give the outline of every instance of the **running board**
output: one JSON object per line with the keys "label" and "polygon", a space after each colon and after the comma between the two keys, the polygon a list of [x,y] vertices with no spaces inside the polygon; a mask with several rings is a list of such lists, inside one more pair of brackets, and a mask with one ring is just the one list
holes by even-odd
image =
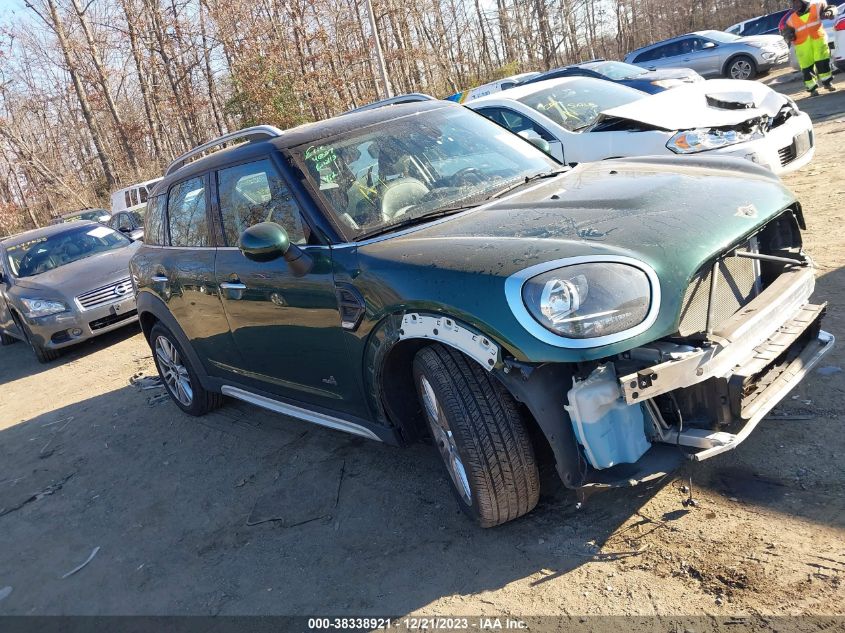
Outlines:
{"label": "running board", "polygon": [[255,394],[251,392],[235,387],[225,385],[220,389],[224,395],[232,397],[278,413],[329,428],[342,431],[381,442],[381,438],[372,431],[361,425],[318,412],[313,411]]}

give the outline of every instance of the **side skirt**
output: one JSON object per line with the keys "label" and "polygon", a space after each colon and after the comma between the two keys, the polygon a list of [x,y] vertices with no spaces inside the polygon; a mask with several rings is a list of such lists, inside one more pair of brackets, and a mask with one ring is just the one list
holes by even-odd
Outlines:
{"label": "side skirt", "polygon": [[222,384],[218,389],[225,395],[252,404],[271,411],[329,428],[342,431],[365,438],[397,445],[398,441],[393,429],[388,428],[378,429],[380,433],[360,423],[337,417],[332,415],[265,396],[228,384]]}

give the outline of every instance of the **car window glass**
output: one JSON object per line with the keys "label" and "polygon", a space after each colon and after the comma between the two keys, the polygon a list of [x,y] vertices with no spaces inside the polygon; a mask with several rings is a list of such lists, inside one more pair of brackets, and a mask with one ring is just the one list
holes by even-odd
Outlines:
{"label": "car window glass", "polygon": [[170,241],[170,246],[191,247],[203,247],[208,246],[208,227],[206,211],[206,201],[204,177],[196,177],[179,183],[171,188],[168,203],[167,210]]}
{"label": "car window glass", "polygon": [[512,110],[504,108],[487,108],[478,111],[504,127],[518,134],[527,131],[533,131],[545,140],[550,141],[556,140],[552,135],[529,118]]}
{"label": "car window glass", "polygon": [[90,224],[60,233],[10,245],[6,247],[8,263],[13,274],[19,277],[30,277],[100,253],[128,246],[132,242],[121,234],[105,226]]}
{"label": "car window glass", "polygon": [[646,51],[638,56],[636,60],[637,63],[656,60],[670,55],[670,51],[671,45],[660,45]]}
{"label": "car window glass", "polygon": [[236,245],[241,234],[248,227],[261,222],[274,222],[285,228],[292,243],[303,244],[307,242],[307,236],[299,207],[287,186],[268,159],[258,161],[217,171],[219,200],[226,243],[231,246]]}
{"label": "car window glass", "polygon": [[138,189],[139,195],[139,203],[142,204],[147,202],[148,196],[148,191],[146,187],[141,187]]}
{"label": "car window glass", "polygon": [[520,102],[541,113],[569,131],[576,131],[592,125],[602,111],[632,102],[646,97],[645,93],[616,83],[585,78],[575,78],[563,85],[554,85],[525,96],[519,99]]}
{"label": "car window glass", "polygon": [[120,218],[118,224],[118,229],[133,229],[133,224],[130,218],[128,213],[121,213]]}
{"label": "car window glass", "polygon": [[635,78],[649,72],[637,66],[621,62],[612,61],[594,63],[588,69],[597,73],[598,75],[606,77],[612,80],[622,80]]}
{"label": "car window glass", "polygon": [[124,197],[125,207],[129,207],[132,206],[131,201],[130,192],[128,189],[124,191]]}
{"label": "car window glass", "polygon": [[293,157],[324,212],[331,217],[347,239],[384,232],[424,217],[477,204],[525,177],[554,169],[558,164],[529,142],[503,129],[488,119],[465,108],[451,107],[420,111],[416,116],[388,120],[292,148]]}
{"label": "car window glass", "polygon": [[677,56],[683,54],[684,48],[687,44],[688,40],[682,40],[663,45],[660,55],[661,58],[665,58]]}
{"label": "car window glass", "polygon": [[166,197],[164,194],[149,198],[145,215],[144,226],[144,240],[146,245],[162,245],[163,241],[162,237],[163,233],[163,216]]}

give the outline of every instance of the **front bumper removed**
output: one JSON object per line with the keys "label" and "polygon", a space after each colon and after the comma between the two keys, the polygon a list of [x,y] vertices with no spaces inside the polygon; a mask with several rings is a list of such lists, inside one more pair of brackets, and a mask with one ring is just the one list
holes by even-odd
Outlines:
{"label": "front bumper removed", "polygon": [[[814,272],[809,266],[785,272],[758,296],[710,335],[711,345],[684,352],[676,357],[619,378],[619,388],[627,405],[641,404],[656,423],[654,442],[683,446],[689,459],[700,461],[733,449],[746,439],[759,423],[833,347],[835,338],[819,328],[826,306],[808,303],[814,288]],[[660,412],[653,399],[659,396],[691,388],[700,384],[706,394],[714,396],[709,402],[720,402],[717,429],[682,425],[680,429],[662,423]]]}

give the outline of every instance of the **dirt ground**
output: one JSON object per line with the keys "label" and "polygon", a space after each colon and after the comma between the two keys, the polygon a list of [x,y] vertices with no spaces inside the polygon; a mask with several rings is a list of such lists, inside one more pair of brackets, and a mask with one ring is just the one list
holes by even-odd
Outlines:
{"label": "dirt ground", "polygon": [[[129,383],[134,374],[155,375],[148,347],[135,327],[91,341],[50,366],[39,366],[23,343],[0,349],[0,614],[438,614],[442,615],[633,614],[795,615],[845,613],[845,431],[843,420],[845,373],[813,373],[778,412],[808,419],[766,421],[737,451],[689,469],[654,486],[592,495],[579,510],[574,495],[551,482],[534,513],[492,531],[476,529],[458,510],[435,452],[424,445],[402,450],[319,428],[235,402],[200,420],[187,417],[171,403]],[[845,141],[845,81],[840,92],[805,100],[798,82],[776,84],[777,89],[792,93],[816,123],[817,154],[810,166],[785,178],[803,203],[809,228],[805,244],[819,265],[817,296],[830,303],[826,329],[845,336],[845,257],[842,152]],[[841,345],[825,361],[824,368],[845,367],[845,348]],[[687,476],[692,475],[696,507],[682,507]],[[85,568],[63,578],[97,549]]]}

